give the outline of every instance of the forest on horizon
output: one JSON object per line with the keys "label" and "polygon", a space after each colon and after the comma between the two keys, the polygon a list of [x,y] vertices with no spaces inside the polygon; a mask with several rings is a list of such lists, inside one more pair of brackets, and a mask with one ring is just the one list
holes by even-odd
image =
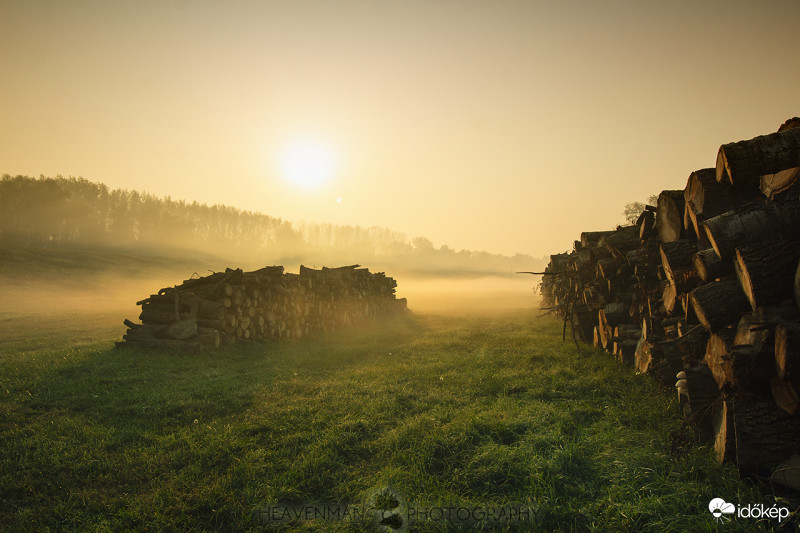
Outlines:
{"label": "forest on horizon", "polygon": [[104,248],[144,254],[170,256],[191,254],[253,264],[312,265],[316,266],[361,263],[372,267],[419,274],[476,276],[509,275],[514,271],[540,269],[548,260],[521,254],[508,256],[481,251],[455,250],[445,245],[436,248],[428,238],[420,237],[410,238],[405,234],[380,227],[364,227],[310,222],[291,222],[264,214],[216,204],[212,206],[157,196],[135,190],[109,189],[106,185],[81,178],[12,176],[5,174],[0,181],[0,246],[17,246],[51,248]]}

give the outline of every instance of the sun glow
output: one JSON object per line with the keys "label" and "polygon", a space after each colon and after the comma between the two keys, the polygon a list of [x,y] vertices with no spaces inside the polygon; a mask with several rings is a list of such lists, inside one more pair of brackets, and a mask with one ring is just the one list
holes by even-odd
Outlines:
{"label": "sun glow", "polygon": [[292,184],[305,189],[316,189],[332,178],[336,169],[336,160],[333,152],[326,144],[310,141],[296,141],[285,148],[280,157],[280,166],[283,177]]}

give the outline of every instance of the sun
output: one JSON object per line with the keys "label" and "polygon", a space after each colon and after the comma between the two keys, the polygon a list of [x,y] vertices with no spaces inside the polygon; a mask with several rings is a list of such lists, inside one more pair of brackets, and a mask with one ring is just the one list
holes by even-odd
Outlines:
{"label": "sun", "polygon": [[327,145],[316,141],[303,140],[293,142],[285,147],[280,156],[280,166],[283,177],[294,185],[306,189],[316,189],[331,179],[336,171],[336,161],[333,150]]}

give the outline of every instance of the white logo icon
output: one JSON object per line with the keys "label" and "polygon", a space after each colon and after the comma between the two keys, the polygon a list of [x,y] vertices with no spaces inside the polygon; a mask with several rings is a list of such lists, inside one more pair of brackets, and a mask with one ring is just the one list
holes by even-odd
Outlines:
{"label": "white logo icon", "polygon": [[725,520],[730,520],[730,518],[723,515],[731,515],[735,513],[735,505],[731,503],[726,503],[722,498],[713,498],[709,504],[709,510],[712,514],[717,522],[721,522]]}

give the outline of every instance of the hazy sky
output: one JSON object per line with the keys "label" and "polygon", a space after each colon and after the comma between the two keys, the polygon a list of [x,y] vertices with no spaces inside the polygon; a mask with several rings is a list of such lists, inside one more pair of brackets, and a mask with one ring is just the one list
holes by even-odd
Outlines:
{"label": "hazy sky", "polygon": [[[624,203],[683,186],[692,170],[714,165],[718,145],[774,131],[787,118],[800,114],[800,45],[797,32],[800,1],[631,1],[437,0],[127,1],[0,0],[0,173],[77,176],[123,188],[207,203],[223,203],[288,219],[387,227],[453,247],[537,256],[566,250],[582,230],[609,229],[621,222]],[[285,179],[287,165],[331,175],[323,185],[305,187]],[[315,169],[301,154],[322,157],[331,165]],[[300,161],[286,161],[300,150]]]}

